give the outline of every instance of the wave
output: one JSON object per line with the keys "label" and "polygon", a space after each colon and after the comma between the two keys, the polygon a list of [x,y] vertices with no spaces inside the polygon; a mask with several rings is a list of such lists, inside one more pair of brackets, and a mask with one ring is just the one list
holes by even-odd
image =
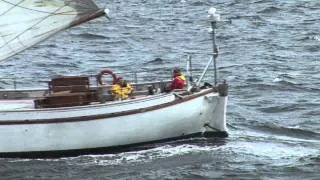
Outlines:
{"label": "wave", "polygon": [[289,87],[285,87],[269,84],[263,84],[259,83],[255,84],[251,84],[247,83],[249,84],[233,85],[232,88],[233,90],[237,90],[250,89],[250,91],[256,90],[261,91],[266,91],[270,90],[275,91],[284,91],[289,90],[291,91],[296,89],[294,89]]}
{"label": "wave", "polygon": [[[314,53],[319,51],[320,47],[320,45],[306,45],[303,49],[307,52],[309,52]],[[320,42],[320,39],[319,40]]]}
{"label": "wave", "polygon": [[320,41],[320,35],[315,35],[311,37],[310,38],[310,39],[318,41]]}
{"label": "wave", "polygon": [[277,12],[281,11],[281,8],[280,8],[273,6],[269,6],[271,7],[268,7],[264,9],[263,10],[258,12],[258,13],[269,14],[277,13]]}
{"label": "wave", "polygon": [[[309,111],[309,112],[303,114],[303,115],[308,116],[316,116],[320,117],[320,111],[314,110],[313,111]],[[317,107],[320,105],[315,106]]]}
{"label": "wave", "polygon": [[309,139],[319,140],[320,138],[320,133],[314,132],[310,130],[300,129],[301,128],[283,127],[269,124],[265,124],[265,125],[253,127],[257,130],[265,132],[272,134],[282,135],[290,137],[300,138],[302,139],[306,139],[311,140]]}
{"label": "wave", "polygon": [[[317,169],[320,169],[320,154],[319,156],[320,151],[318,149],[318,152],[306,156],[300,157],[295,165],[296,166],[300,167],[303,170],[307,172],[311,172]],[[318,177],[316,178],[313,179],[319,179],[319,173],[316,173],[314,174]],[[316,175],[318,174],[318,176]]]}
{"label": "wave", "polygon": [[66,161],[70,165],[79,165],[84,166],[82,165],[88,166],[92,165],[97,166],[95,165],[104,166],[111,166],[129,164],[140,163],[144,163],[153,161],[156,159],[163,159],[177,156],[181,156],[193,153],[207,152],[220,148],[215,146],[201,146],[195,145],[184,144],[180,145],[166,145],[149,149],[126,152],[114,154],[96,155],[85,155],[77,157],[71,158],[60,158]]}
{"label": "wave", "polygon": [[262,80],[260,80],[257,78],[247,78],[249,79],[245,79],[246,83],[241,84],[232,86],[232,90],[241,90],[248,89],[251,91],[270,91],[268,90],[284,92],[286,91],[295,92],[308,92],[312,93],[320,91],[318,90],[320,89],[316,87],[312,87],[312,86],[308,84],[304,84],[291,81],[280,78],[275,78],[272,83],[261,83]]}
{"label": "wave", "polygon": [[163,65],[165,62],[165,60],[161,58],[155,58],[155,59],[148,61],[143,64],[147,65],[149,64],[158,65]]}
{"label": "wave", "polygon": [[91,50],[93,51],[89,50],[88,52],[90,53],[99,54],[110,54],[111,52],[112,51],[104,50]]}
{"label": "wave", "polygon": [[[55,44],[46,44],[42,45],[38,45],[41,46],[45,48],[55,48],[59,47]],[[40,47],[36,47],[34,48],[38,48]]]}
{"label": "wave", "polygon": [[320,20],[317,18],[313,19],[307,19],[303,20],[303,22],[299,24],[304,25],[314,25]]}
{"label": "wave", "polygon": [[263,82],[263,80],[258,78],[252,77],[254,78],[247,78],[245,81],[249,83],[254,83]]}
{"label": "wave", "polygon": [[311,155],[303,157],[299,159],[299,162],[308,163],[310,165],[315,165],[315,164],[319,165],[320,163],[320,156],[319,154],[317,155]]}
{"label": "wave", "polygon": [[301,107],[301,105],[297,104],[290,104],[288,105],[273,106],[269,107],[259,108],[257,109],[261,111],[261,112],[268,113],[275,113],[288,112],[301,110],[305,110],[308,108],[306,107]]}
{"label": "wave", "polygon": [[191,5],[194,6],[206,6],[211,5],[207,2],[203,1],[195,1],[197,2],[192,2]]}
{"label": "wave", "polygon": [[76,36],[86,39],[108,39],[108,37],[101,35],[94,34],[88,33],[83,33],[79,34],[74,34],[74,36]]}

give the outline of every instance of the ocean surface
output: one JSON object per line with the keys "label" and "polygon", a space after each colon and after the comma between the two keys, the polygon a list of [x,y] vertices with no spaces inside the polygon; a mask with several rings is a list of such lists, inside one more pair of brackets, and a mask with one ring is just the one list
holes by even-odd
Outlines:
{"label": "ocean surface", "polygon": [[70,75],[97,74],[101,69],[108,68],[118,73],[139,72],[138,77],[143,81],[155,80],[166,75],[174,67],[184,68],[187,56],[191,54],[196,77],[200,74],[210,57],[212,50],[207,12],[210,7],[216,8],[222,19],[217,30],[217,42],[220,52],[218,60],[219,74],[219,82],[225,79],[230,86],[227,119],[230,134],[228,138],[193,138],[150,145],[144,148],[131,151],[100,155],[87,155],[69,158],[49,159],[0,159],[0,180],[15,179],[83,179],[87,180],[108,179],[188,179],[192,180],[209,179],[287,179],[320,180],[320,4],[320,0],[218,0],[214,1],[186,0],[129,0],[125,1],[113,0],[96,0],[99,5],[110,9],[110,20],[100,18],[67,31],[0,64],[0,88],[12,88],[12,83],[7,78],[16,78],[18,88],[46,86],[45,81],[57,75]]}

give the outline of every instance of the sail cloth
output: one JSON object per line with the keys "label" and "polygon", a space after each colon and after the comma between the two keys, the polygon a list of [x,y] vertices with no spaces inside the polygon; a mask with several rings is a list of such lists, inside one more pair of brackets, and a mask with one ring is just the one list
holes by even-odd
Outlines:
{"label": "sail cloth", "polygon": [[97,5],[92,0],[0,0],[0,61],[8,58],[48,38],[61,31],[98,17],[104,15],[104,11],[99,9]]}

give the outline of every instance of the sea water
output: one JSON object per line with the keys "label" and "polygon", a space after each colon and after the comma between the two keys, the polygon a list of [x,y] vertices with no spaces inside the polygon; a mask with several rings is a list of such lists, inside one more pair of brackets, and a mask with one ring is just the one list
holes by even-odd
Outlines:
{"label": "sea water", "polygon": [[[101,18],[71,29],[1,64],[0,77],[5,78],[15,78],[18,87],[46,86],[45,81],[58,75],[73,75],[96,74],[102,69],[108,68],[118,73],[137,72],[140,79],[147,81],[165,77],[174,66],[184,68],[187,56],[192,55],[194,75],[199,75],[209,59],[212,52],[212,44],[208,30],[210,24],[207,19],[207,11],[214,6],[220,14],[222,22],[218,23],[217,36],[217,43],[219,47],[218,68],[218,81],[227,80],[230,87],[227,115],[229,138],[194,138],[150,145],[127,152],[99,155],[87,155],[76,157],[53,159],[0,159],[0,179],[150,179],[314,179],[320,179],[320,30],[320,1],[316,0],[223,0],[211,1],[189,0],[155,0],[149,1],[141,0],[119,1],[113,0],[105,1],[99,0],[97,3],[110,9],[110,20]],[[2,88],[11,88],[12,84],[2,78],[0,84]],[[212,74],[208,74],[206,81],[212,79]],[[130,75],[125,76],[130,79]]]}

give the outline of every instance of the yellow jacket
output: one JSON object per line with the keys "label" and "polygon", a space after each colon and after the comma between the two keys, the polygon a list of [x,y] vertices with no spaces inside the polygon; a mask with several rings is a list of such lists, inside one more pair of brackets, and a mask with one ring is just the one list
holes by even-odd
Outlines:
{"label": "yellow jacket", "polygon": [[129,95],[132,93],[132,87],[128,83],[126,87],[122,87],[118,84],[114,84],[113,86],[112,84],[111,91],[112,95],[115,100],[124,100],[128,99]]}

